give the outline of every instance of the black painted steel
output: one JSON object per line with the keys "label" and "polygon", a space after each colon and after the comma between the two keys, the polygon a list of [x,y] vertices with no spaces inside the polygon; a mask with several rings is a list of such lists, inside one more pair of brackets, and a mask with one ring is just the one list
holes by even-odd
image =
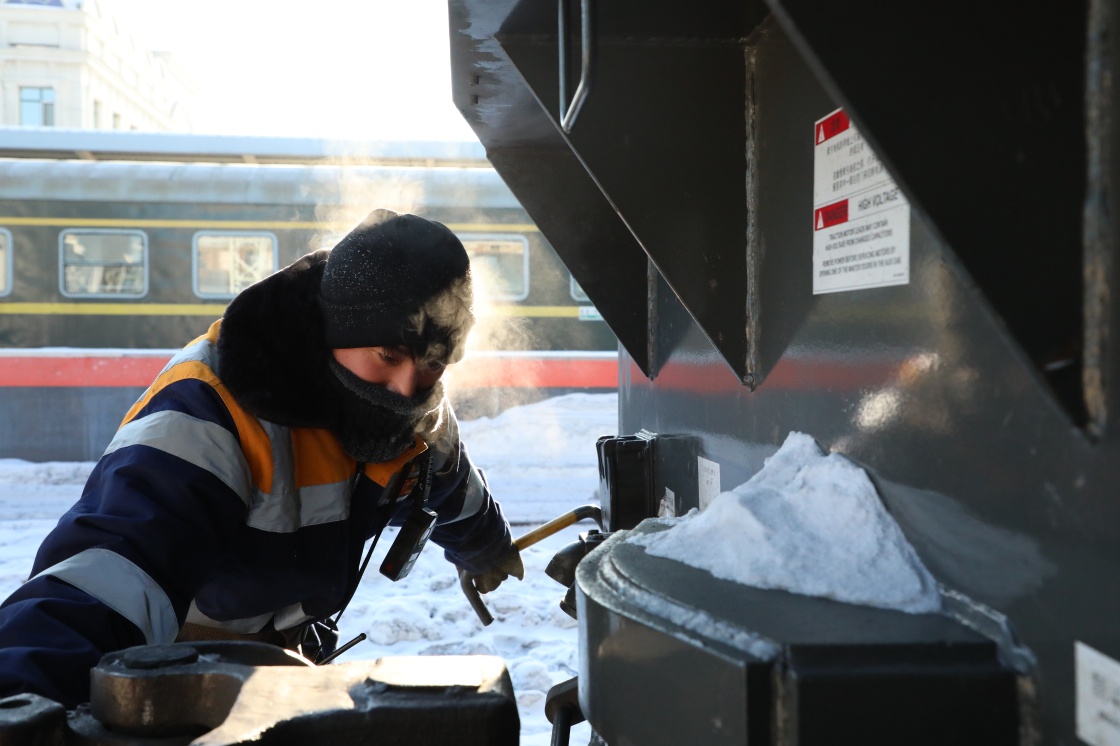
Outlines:
{"label": "black painted steel", "polygon": [[[961,624],[939,614],[914,614],[845,604],[778,591],[749,588],[672,560],[648,555],[632,540],[666,528],[646,521],[632,532],[616,534],[577,568],[577,597],[582,645],[591,651],[581,672],[580,703],[589,720],[608,743],[675,744],[778,744],[785,746],[816,744],[1018,744],[1020,711],[1034,706],[1029,691],[1019,687],[1019,675],[1002,661],[995,645]],[[643,706],[621,707],[618,688]]]}
{"label": "black painted steel", "polygon": [[[1120,454],[1115,430],[1120,356],[1115,346],[1118,189],[1115,81],[1120,23],[1115,0],[1052,5],[1038,13],[1004,0],[983,6],[773,0],[767,20],[750,5],[719,0],[690,7],[671,3],[609,4],[599,19],[604,67],[613,54],[631,66],[608,90],[619,90],[618,101],[597,98],[610,74],[604,68],[566,145],[649,258],[642,299],[631,290],[617,299],[612,314],[643,309],[649,323],[641,339],[625,334],[620,371],[620,433],[657,433],[653,494],[636,497],[631,509],[648,512],[672,491],[679,513],[698,504],[697,456],[718,465],[720,489],[731,489],[755,474],[791,431],[803,432],[864,467],[894,518],[945,591],[946,613],[995,645],[1025,691],[1037,690],[1037,717],[1020,712],[1020,743],[1077,743],[1076,706],[1092,704],[1075,686],[1075,644],[1082,643],[1117,661],[1120,643],[1113,621],[1120,611]],[[813,124],[841,106],[877,151],[910,202],[909,283],[816,296],[812,294]],[[605,664],[603,648],[585,647],[588,720],[610,740],[636,702],[655,703],[667,721],[686,711],[685,697],[660,690],[721,692],[716,682],[750,691],[746,670],[692,658],[674,631],[655,634],[604,604],[604,614],[580,612],[581,631],[616,629],[619,655],[660,651],[640,676]],[[484,143],[500,142],[527,120],[554,134],[556,83],[546,72],[547,22],[537,4],[524,2],[493,23],[511,35],[485,42],[453,38],[456,76],[486,66],[520,106],[469,119]],[[451,1],[452,21],[465,29],[488,4],[479,0]],[[734,49],[742,68],[721,75],[718,49]],[[703,22],[721,15],[743,20],[720,35]],[[735,293],[697,300],[698,289],[714,281]],[[605,241],[600,276],[620,268]],[[560,256],[569,257],[566,240],[543,229]],[[661,448],[667,437],[687,438],[691,449]],[[547,177],[533,186],[539,202],[547,202]],[[671,14],[682,32],[674,36],[660,22]],[[659,104],[686,99],[692,106],[663,111]],[[888,637],[895,626],[879,620],[872,631]],[[705,229],[681,239],[701,214]],[[515,167],[529,175],[533,164],[527,157]],[[834,617],[836,612],[819,607],[805,613]],[[662,89],[649,83],[646,72],[661,76]],[[714,330],[739,334],[729,345]]]}

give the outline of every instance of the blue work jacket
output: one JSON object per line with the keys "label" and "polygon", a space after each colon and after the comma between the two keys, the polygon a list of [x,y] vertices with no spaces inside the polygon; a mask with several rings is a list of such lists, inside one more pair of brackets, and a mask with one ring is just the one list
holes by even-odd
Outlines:
{"label": "blue work jacket", "polygon": [[413,506],[409,490],[388,489],[417,455],[431,447],[433,478],[427,505],[439,515],[432,537],[452,562],[475,572],[488,569],[487,558],[510,541],[508,522],[458,439],[455,418],[448,407],[438,426],[391,463],[357,464],[326,429],[281,427],[253,416],[240,407],[219,378],[216,345],[220,321],[210,331],[177,354],[130,411],[91,474],[82,495],[42,543],[29,580],[0,606],[0,697],[30,690],[71,707],[89,699],[89,671],[105,653],[134,645],[173,643],[185,622],[230,632],[292,631],[337,612],[353,590],[365,544],[385,526],[402,522]]}

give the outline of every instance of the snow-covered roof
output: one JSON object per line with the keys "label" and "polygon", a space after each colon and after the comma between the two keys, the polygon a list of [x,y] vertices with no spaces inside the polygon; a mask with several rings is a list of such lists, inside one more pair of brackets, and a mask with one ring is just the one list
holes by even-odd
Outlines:
{"label": "snow-covered roof", "polygon": [[242,136],[112,130],[67,129],[51,127],[0,127],[0,158],[41,158],[98,160],[272,163],[289,164],[335,162],[375,165],[422,165],[476,167],[490,167],[483,147],[478,141],[369,141],[284,137]]}

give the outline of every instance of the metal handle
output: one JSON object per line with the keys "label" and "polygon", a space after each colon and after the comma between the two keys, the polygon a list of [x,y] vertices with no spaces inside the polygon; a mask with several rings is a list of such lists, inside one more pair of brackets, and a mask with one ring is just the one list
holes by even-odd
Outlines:
{"label": "metal handle", "polygon": [[[592,518],[603,529],[602,511],[600,507],[593,505],[583,505],[550,521],[514,540],[513,545],[519,552],[532,545],[585,518]],[[491,624],[493,619],[472,580],[472,574],[464,570],[459,570],[460,588],[484,626]]]}
{"label": "metal handle", "polygon": [[568,59],[570,55],[570,41],[567,27],[569,0],[558,0],[559,42],[558,46],[559,62],[559,80],[560,126],[565,133],[570,133],[594,81],[595,55],[593,16],[593,0],[581,0],[581,70],[579,83],[569,105],[568,98]]}

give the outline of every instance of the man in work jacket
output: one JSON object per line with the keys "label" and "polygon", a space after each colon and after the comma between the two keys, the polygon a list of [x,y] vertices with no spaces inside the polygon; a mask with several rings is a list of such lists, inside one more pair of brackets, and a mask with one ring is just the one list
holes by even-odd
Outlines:
{"label": "man in work jacket", "polygon": [[130,411],[92,473],[81,497],[40,546],[30,579],[0,606],[0,696],[32,691],[72,707],[89,699],[89,670],[108,652],[136,645],[203,639],[257,639],[297,648],[312,623],[328,618],[344,607],[357,584],[364,545],[387,525],[404,522],[424,492],[417,477],[425,460],[431,480],[425,507],[438,513],[431,539],[445,549],[445,558],[471,574],[477,589],[486,593],[511,574],[522,577],[524,569],[500,507],[466,454],[440,381],[444,367],[460,359],[473,318],[469,260],[461,242],[444,225],[379,209],[331,250],[308,255],[238,294],[219,322],[175,356]]}

